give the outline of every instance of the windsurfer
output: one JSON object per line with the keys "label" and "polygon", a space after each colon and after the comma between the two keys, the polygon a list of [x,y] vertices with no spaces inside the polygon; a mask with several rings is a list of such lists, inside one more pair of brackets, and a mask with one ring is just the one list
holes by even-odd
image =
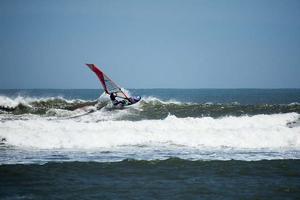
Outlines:
{"label": "windsurfer", "polygon": [[[124,93],[120,87],[115,83],[105,74],[94,64],[86,64],[97,76],[102,85],[105,92],[105,93],[109,95],[112,102],[114,106],[120,107],[127,106],[137,103],[142,98],[139,96],[128,96],[128,94]],[[118,100],[121,99],[123,100]]]}
{"label": "windsurfer", "polygon": [[118,96],[114,93],[111,93],[110,96],[110,98],[114,106],[116,106],[120,104],[122,104],[122,106],[125,105],[126,102],[123,100],[119,101],[115,98]]}

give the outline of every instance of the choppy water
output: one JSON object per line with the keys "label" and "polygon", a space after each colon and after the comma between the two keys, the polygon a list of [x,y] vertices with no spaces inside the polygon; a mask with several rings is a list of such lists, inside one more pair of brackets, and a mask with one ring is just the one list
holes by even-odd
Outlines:
{"label": "choppy water", "polygon": [[[225,197],[230,199],[234,197],[273,198],[275,194],[281,199],[299,197],[299,187],[300,127],[300,89],[263,90],[249,89],[233,89],[229,90],[213,89],[186,90],[176,89],[151,89],[147,90],[130,90],[131,94],[143,96],[138,104],[122,109],[115,109],[104,94],[98,90],[0,90],[0,165],[0,173],[6,174],[0,183],[8,189],[11,193],[0,192],[4,198],[41,198],[23,185],[28,179],[32,179],[32,183],[42,194],[47,194],[47,190],[38,184],[40,181],[54,185],[46,175],[48,171],[53,178],[59,175],[58,184],[65,184],[74,179],[76,183],[69,191],[77,190],[85,183],[91,197],[103,197],[107,194],[109,199],[127,197],[120,195],[112,196],[113,186],[120,179],[118,190],[129,190],[127,198],[140,198],[144,194],[155,199],[168,196],[159,196],[161,190],[173,191],[177,199],[184,197],[196,198],[202,195],[210,199]],[[257,190],[260,183],[269,184],[264,187],[270,192],[253,194]],[[229,192],[230,188],[220,189],[225,184],[233,188],[240,187],[241,193]],[[144,187],[133,194],[135,184],[129,184],[130,181],[135,181]],[[93,184],[100,186],[94,191],[103,192],[103,196],[93,193]],[[180,191],[178,186],[183,184],[192,185]],[[13,172],[21,173],[19,184]],[[103,190],[103,180],[108,180],[107,190]],[[153,194],[149,196],[147,187],[153,188]],[[72,198],[67,191],[62,197]],[[271,172],[266,177],[264,173],[270,168]],[[96,175],[100,180],[88,178]],[[272,182],[279,179],[277,186]],[[175,184],[174,192],[170,185]],[[149,173],[158,177],[153,179]],[[16,184],[22,188],[18,191]],[[246,182],[245,187],[239,185]],[[109,179],[109,174],[115,177]]]}
{"label": "choppy water", "polygon": [[120,161],[124,159],[135,159],[142,160],[165,159],[172,157],[177,157],[190,160],[229,160],[296,159],[300,158],[300,128],[299,124],[300,112],[300,90],[292,89],[286,90],[181,90],[155,89],[157,90],[133,90],[133,93],[142,95],[142,101],[135,105],[122,109],[113,108],[106,94],[99,95],[99,90],[0,90],[0,97],[0,128],[1,146],[0,163],[4,164],[23,163],[43,163],[51,161]]}
{"label": "choppy water", "polygon": [[278,200],[287,199],[299,199],[300,191],[300,183],[299,160],[287,160],[255,161],[248,162],[244,161],[190,161],[173,158],[168,160],[158,161],[160,160],[147,161],[127,160],[112,163],[78,162],[48,163],[44,165],[4,165],[0,166],[0,198],[5,199],[213,199],[274,199]]}

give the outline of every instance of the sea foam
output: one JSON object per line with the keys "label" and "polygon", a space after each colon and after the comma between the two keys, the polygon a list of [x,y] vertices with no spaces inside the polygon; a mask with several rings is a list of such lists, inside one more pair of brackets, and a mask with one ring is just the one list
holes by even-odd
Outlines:
{"label": "sea foam", "polygon": [[260,115],[236,117],[231,116],[215,119],[210,117],[196,118],[178,118],[174,116],[169,116],[165,119],[159,120],[125,121],[113,121],[113,120],[93,122],[83,121],[71,119],[61,120],[50,120],[41,118],[29,120],[14,120],[2,121],[0,124],[0,137],[5,139],[5,145],[11,145],[16,147],[25,148],[51,149],[62,148],[82,149],[105,148],[113,148],[121,146],[139,146],[143,145],[148,146],[183,146],[193,148],[213,148],[218,149],[224,147],[238,149],[260,149],[264,148],[273,149],[293,149],[300,150],[300,127],[288,128],[287,123],[298,120],[300,115],[296,113],[288,113],[286,114]]}

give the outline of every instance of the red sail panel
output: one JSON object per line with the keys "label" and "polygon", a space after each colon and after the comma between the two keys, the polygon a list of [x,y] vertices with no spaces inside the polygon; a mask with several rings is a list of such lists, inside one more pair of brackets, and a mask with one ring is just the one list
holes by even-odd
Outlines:
{"label": "red sail panel", "polygon": [[106,86],[103,72],[99,69],[93,64],[86,64],[97,76],[99,79],[102,85],[104,90],[105,90],[105,92],[109,94],[109,93]]}
{"label": "red sail panel", "polygon": [[121,98],[130,99],[127,96],[116,83],[115,83],[104,73],[94,64],[86,64],[98,77],[104,89],[107,94],[116,93],[117,96]]}

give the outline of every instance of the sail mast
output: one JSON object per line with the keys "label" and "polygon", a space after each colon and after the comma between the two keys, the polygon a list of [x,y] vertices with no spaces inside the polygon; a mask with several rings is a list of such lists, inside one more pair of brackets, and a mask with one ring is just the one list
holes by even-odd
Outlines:
{"label": "sail mast", "polygon": [[107,94],[116,93],[117,93],[117,96],[121,98],[129,99],[128,97],[114,81],[110,78],[94,64],[86,64],[97,76],[101,83],[103,88]]}

